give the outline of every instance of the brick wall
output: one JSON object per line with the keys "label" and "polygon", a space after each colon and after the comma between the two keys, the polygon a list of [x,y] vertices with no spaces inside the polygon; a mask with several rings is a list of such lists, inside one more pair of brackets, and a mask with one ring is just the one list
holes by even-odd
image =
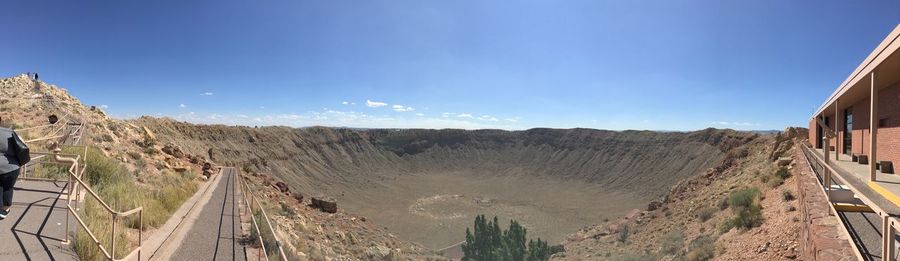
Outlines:
{"label": "brick wall", "polygon": [[808,137],[809,146],[813,148],[815,148],[816,142],[817,142],[816,138],[816,131],[817,125],[814,118],[810,119],[808,131],[809,132]]}
{"label": "brick wall", "polygon": [[[879,97],[879,118],[883,120],[885,125],[879,128],[878,143],[878,160],[888,160],[900,165],[900,84],[895,84],[894,86],[880,90]],[[843,120],[843,110],[850,107],[853,115],[852,134],[852,152],[858,154],[869,154],[869,144],[870,140],[869,123],[869,110],[870,102],[868,98],[857,102],[851,106],[840,108],[841,118],[839,121]],[[830,143],[834,145],[836,141],[842,142],[843,127],[838,127],[839,131],[838,138]],[[828,114],[829,120],[829,127],[834,128],[834,116],[833,111]],[[810,133],[811,140],[815,138],[815,131],[811,126]],[[837,147],[838,151],[841,152],[841,147]]]}
{"label": "brick wall", "polygon": [[792,171],[797,179],[796,186],[797,186],[801,228],[800,232],[799,245],[802,254],[799,260],[853,260],[858,259],[851,245],[850,236],[837,226],[843,226],[839,219],[832,213],[831,206],[820,186],[804,155],[798,146],[794,148],[794,167]]}
{"label": "brick wall", "polygon": [[880,91],[879,95],[879,118],[884,121],[884,126],[879,127],[878,132],[878,140],[877,144],[878,156],[878,160],[888,160],[892,161],[896,164],[900,164],[900,84]]}
{"label": "brick wall", "polygon": [[868,123],[869,115],[869,106],[870,100],[867,98],[861,101],[860,101],[853,105],[851,111],[852,111],[854,120],[852,128],[853,129],[852,134],[852,152],[856,154],[868,154],[869,146],[869,121]]}

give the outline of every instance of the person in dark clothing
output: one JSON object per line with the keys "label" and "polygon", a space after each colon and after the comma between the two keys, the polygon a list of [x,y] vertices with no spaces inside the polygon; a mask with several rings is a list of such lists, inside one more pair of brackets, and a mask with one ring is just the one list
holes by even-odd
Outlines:
{"label": "person in dark clothing", "polygon": [[[11,129],[0,126],[0,154],[3,154],[0,157],[0,196],[2,196],[2,206],[0,206],[0,219],[5,219],[9,214],[10,207],[12,206],[14,187],[20,172],[20,166],[26,164],[30,159],[29,151],[27,146],[23,140]],[[0,118],[0,124],[2,124],[2,118]]]}

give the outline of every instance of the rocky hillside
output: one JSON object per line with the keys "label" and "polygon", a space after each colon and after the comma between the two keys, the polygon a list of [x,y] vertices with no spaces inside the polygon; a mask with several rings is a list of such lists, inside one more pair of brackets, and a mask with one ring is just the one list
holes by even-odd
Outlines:
{"label": "rocky hillside", "polygon": [[[10,118],[20,126],[34,126],[61,109],[91,125],[91,142],[109,156],[120,160],[136,172],[161,173],[167,169],[196,169],[204,162],[237,167],[248,177],[256,180],[261,193],[267,196],[282,235],[298,255],[314,258],[376,258],[405,256],[417,259],[437,258],[429,249],[439,249],[459,243],[475,214],[497,215],[503,220],[516,219],[528,229],[529,235],[563,243],[570,250],[557,258],[602,259],[611,255],[653,251],[661,235],[686,224],[698,206],[718,201],[730,190],[752,180],[746,173],[769,173],[773,159],[785,152],[784,139],[771,135],[712,129],[690,132],[610,131],[586,129],[533,129],[521,131],[477,130],[372,129],[366,130],[317,127],[306,128],[199,125],[162,118],[144,117],[128,120],[110,119],[101,109],[86,106],[60,88],[42,83],[37,93],[28,77],[21,76],[0,80],[0,94],[0,109],[5,120]],[[631,243],[607,244],[613,233],[600,231],[609,229],[603,220],[616,220],[634,208],[646,209],[650,202],[654,211],[631,213],[629,220],[648,219],[648,232],[636,232]],[[321,213],[308,205],[310,196],[323,196],[337,199],[339,210],[336,214]],[[683,216],[688,220],[669,222],[665,215]],[[710,231],[708,226],[687,226],[690,231]],[[48,94],[54,103],[49,105],[43,95]]]}
{"label": "rocky hillside", "polygon": [[[631,210],[627,214],[602,223],[586,227],[570,235],[562,242],[566,252],[553,255],[554,260],[710,260],[802,260],[799,237],[801,227],[795,176],[798,171],[794,170],[792,162],[798,148],[795,144],[801,142],[807,130],[800,128],[790,128],[778,135],[757,139],[733,150],[720,165],[706,170],[703,174],[688,178],[675,185],[661,201],[653,201],[644,208]],[[736,217],[735,211],[738,207],[729,205],[730,199],[737,191],[745,191],[749,189],[759,190],[755,203],[760,207],[759,218],[744,226],[731,223]]]}
{"label": "rocky hillside", "polygon": [[[83,104],[64,89],[45,82],[34,83],[26,74],[13,77],[0,79],[0,115],[3,119],[3,125],[17,129],[45,125],[49,115],[56,115],[65,120],[85,123],[88,127],[83,143],[100,149],[104,156],[118,160],[135,176],[139,186],[156,187],[155,181],[162,175],[170,175],[175,172],[196,174],[193,182],[205,182],[200,173],[202,164],[211,160],[205,147],[185,147],[191,150],[184,149],[179,144],[165,141],[182,141],[185,137],[179,133],[173,137],[166,136],[172,133],[157,133],[134,123],[108,117],[102,108]],[[283,229],[278,232],[288,243],[287,248],[293,251],[290,255],[297,258],[304,256],[316,260],[389,259],[442,260],[434,252],[419,245],[399,239],[374,223],[345,213],[329,214],[314,210],[290,196],[286,196],[275,186],[256,186],[258,193],[270,199],[267,203],[272,209],[274,221]],[[225,151],[211,162],[234,163],[253,162],[256,158],[237,160],[243,155]],[[205,141],[227,138],[230,132],[196,138]],[[266,177],[250,176],[261,184],[269,184],[270,179]],[[198,144],[202,146],[204,142],[186,142],[185,145]],[[24,136],[39,134],[23,130]]]}
{"label": "rocky hillside", "polygon": [[439,171],[472,170],[491,175],[514,175],[526,177],[548,177],[603,185],[633,191],[647,192],[652,196],[659,196],[675,182],[721,162],[727,151],[754,139],[757,135],[737,131],[708,129],[694,132],[609,131],[585,129],[534,129],[523,131],[479,130],[357,130],[316,127],[298,129],[283,127],[241,127],[217,125],[198,125],[166,119],[143,117],[129,122],[148,128],[159,135],[163,141],[179,144],[189,153],[209,156],[212,160],[256,172],[269,173],[285,181],[292,189],[314,193],[329,193],[328,189],[341,190],[389,175]]}
{"label": "rocky hillside", "polygon": [[[213,125],[198,125],[167,119],[143,117],[128,122],[147,128],[158,135],[163,142],[179,144],[187,153],[206,156],[218,163],[239,167],[249,173],[263,173],[285,183],[290,191],[311,195],[323,195],[336,198],[347,211],[366,216],[404,238],[438,249],[460,241],[473,216],[480,213],[518,220],[529,226],[533,234],[556,242],[579,228],[605,218],[614,217],[662,196],[678,181],[720,164],[730,150],[760,137],[752,133],[710,129],[692,132],[609,131],[586,129],[532,129],[523,131],[392,129],[357,130],[332,128],[244,127]],[[597,204],[596,198],[605,198],[616,204]]]}

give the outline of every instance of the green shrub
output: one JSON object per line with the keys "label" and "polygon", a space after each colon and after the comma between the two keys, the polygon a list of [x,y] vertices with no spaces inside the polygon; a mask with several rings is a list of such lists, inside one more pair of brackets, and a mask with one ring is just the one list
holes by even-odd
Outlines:
{"label": "green shrub", "polygon": [[626,242],[630,236],[630,233],[629,228],[627,225],[623,225],[619,230],[618,234],[617,235],[617,240],[620,242]]}
{"label": "green shrub", "polygon": [[715,251],[715,243],[716,239],[710,236],[704,235],[691,241],[689,245],[689,251],[687,255],[687,260],[692,261],[703,261],[710,260],[714,257]]}
{"label": "green shrub", "polygon": [[660,252],[665,255],[675,255],[679,253],[683,247],[684,242],[683,233],[681,230],[676,230],[670,232],[664,236],[662,240]]}
{"label": "green shrub", "polygon": [[466,230],[466,239],[462,247],[464,255],[462,260],[526,260],[531,261],[544,260],[548,260],[551,253],[550,248],[546,242],[539,239],[537,241],[531,240],[526,243],[526,238],[527,230],[514,220],[510,221],[509,229],[501,230],[496,217],[491,221],[487,220],[483,215],[477,215],[474,225],[474,233],[469,229]]}
{"label": "green shrub", "polygon": [[776,177],[778,177],[784,180],[788,179],[791,175],[790,171],[785,167],[782,167],[778,169],[774,175]]}
{"label": "green shrub", "polygon": [[729,206],[728,202],[728,198],[726,197],[724,198],[723,198],[719,201],[717,207],[718,205],[719,210],[724,210],[728,208]]}
{"label": "green shrub", "polygon": [[697,218],[702,222],[704,222],[710,219],[717,211],[715,207],[708,206],[710,207],[702,207],[698,209],[696,209],[694,213],[696,218]]}
{"label": "green shrub", "polygon": [[784,183],[784,179],[778,176],[775,176],[771,178],[765,183],[771,188],[775,188],[782,185]]}
{"label": "green shrub", "polygon": [[728,203],[731,208],[747,208],[755,204],[758,204],[758,199],[760,195],[760,191],[754,187],[752,188],[747,188],[735,191],[730,193]]}
{"label": "green shrub", "polygon": [[128,151],[127,154],[131,159],[136,160],[141,159],[142,157],[140,153],[132,151]]}
{"label": "green shrub", "polygon": [[791,201],[795,199],[795,198],[791,191],[789,190],[783,190],[782,193],[782,199],[785,201]]}
{"label": "green shrub", "polygon": [[785,180],[789,178],[791,176],[790,172],[787,168],[783,167],[780,167],[771,177],[765,176],[764,175],[765,178],[761,180],[770,187],[774,188],[779,186],[783,184]]}
{"label": "green shrub", "polygon": [[143,149],[143,153],[147,155],[156,155],[158,152],[158,150],[153,147],[146,147]]}
{"label": "green shrub", "polygon": [[[257,223],[259,229],[258,233],[255,228],[250,228],[250,244],[255,247],[260,247],[260,240],[265,244],[266,253],[271,257],[278,256],[279,252],[277,249],[278,245],[277,241],[275,240],[274,231],[271,230],[269,224],[263,215],[261,211],[256,210],[253,216]],[[259,235],[262,235],[261,240]]]}
{"label": "green shrub", "polygon": [[735,224],[732,218],[729,218],[722,221],[722,222],[717,225],[717,232],[720,234],[726,233],[735,227]]}
{"label": "green shrub", "polygon": [[737,212],[733,218],[734,225],[742,228],[747,229],[755,227],[761,225],[763,221],[761,209],[758,205],[756,206],[752,206],[742,211]]}
{"label": "green shrub", "polygon": [[718,227],[719,233],[724,233],[734,227],[738,227],[747,229],[761,225],[763,221],[761,209],[759,202],[761,194],[757,188],[745,188],[731,193],[729,197],[729,204],[734,216],[724,222]]}
{"label": "green shrub", "polygon": [[279,202],[280,206],[280,213],[283,217],[284,216],[292,218],[296,215],[296,213],[293,208],[283,202]]}

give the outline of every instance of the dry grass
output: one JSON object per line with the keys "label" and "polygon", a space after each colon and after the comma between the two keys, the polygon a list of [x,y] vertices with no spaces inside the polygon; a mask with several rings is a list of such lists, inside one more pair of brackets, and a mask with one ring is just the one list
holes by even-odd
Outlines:
{"label": "dry grass", "polygon": [[[165,173],[156,179],[149,180],[150,186],[142,186],[137,183],[133,173],[128,172],[120,163],[102,155],[99,150],[92,148],[88,150],[87,163],[89,167],[85,175],[85,179],[103,200],[108,203],[110,207],[117,211],[127,211],[143,205],[143,226],[145,230],[163,224],[174,211],[179,208],[182,203],[195,192],[197,186],[193,179],[194,173]],[[111,215],[92,197],[88,195],[85,200],[85,204],[80,214],[83,219],[92,232],[99,238],[104,247],[109,248],[111,244],[110,239],[113,235],[110,227]],[[138,216],[136,214],[119,221],[115,237],[117,244],[115,251],[117,258],[121,258],[133,249],[133,243],[127,243],[128,232],[139,228]],[[88,235],[82,229],[76,237],[75,244],[76,253],[84,260],[100,260],[104,258]]]}

